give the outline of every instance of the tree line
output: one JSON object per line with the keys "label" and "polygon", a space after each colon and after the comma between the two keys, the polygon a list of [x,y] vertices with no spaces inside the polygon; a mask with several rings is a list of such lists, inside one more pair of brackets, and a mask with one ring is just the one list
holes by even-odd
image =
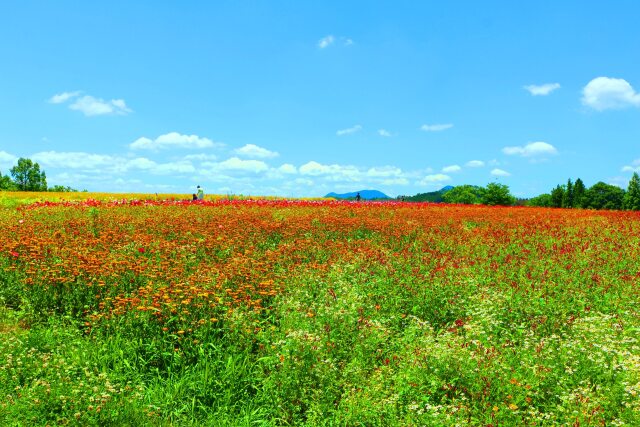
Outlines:
{"label": "tree line", "polygon": [[618,210],[640,210],[640,176],[635,172],[630,180],[626,191],[617,186],[599,182],[587,188],[579,177],[574,183],[570,178],[565,185],[558,185],[549,192],[532,198],[528,200],[518,199],[511,195],[509,187],[503,184],[491,183],[484,187],[469,185],[457,186],[442,194],[442,200],[447,203],[498,205],[520,205],[544,207],[593,209]]}
{"label": "tree line", "polygon": [[55,185],[52,187],[47,187],[46,172],[40,168],[38,163],[26,158],[20,158],[15,166],[10,169],[10,175],[3,175],[0,170],[0,190],[13,191],[40,191],[63,192],[73,192],[78,191],[68,186]]}
{"label": "tree line", "polygon": [[548,193],[543,194],[533,198],[528,201],[528,205],[532,206],[566,208],[600,209],[617,210],[640,210],[640,178],[637,172],[634,173],[630,180],[626,191],[618,186],[607,184],[601,181],[588,188],[586,188],[580,177],[573,183],[570,178],[565,185],[558,185]]}

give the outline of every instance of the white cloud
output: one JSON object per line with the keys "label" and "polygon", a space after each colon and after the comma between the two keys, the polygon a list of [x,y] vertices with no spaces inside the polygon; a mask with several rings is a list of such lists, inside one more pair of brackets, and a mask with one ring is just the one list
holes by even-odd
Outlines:
{"label": "white cloud", "polygon": [[447,175],[443,174],[430,174],[432,175],[427,175],[421,179],[418,183],[418,184],[422,185],[426,185],[445,182],[451,180],[451,177]]}
{"label": "white cloud", "polygon": [[161,135],[154,140],[144,137],[138,139],[129,145],[130,148],[134,150],[156,150],[168,148],[205,148],[217,146],[221,146],[223,144],[215,143],[207,138],[200,137],[196,135],[183,135],[176,132],[172,132],[162,135]]}
{"label": "white cloud", "polygon": [[82,93],[79,91],[75,91],[73,92],[65,92],[52,96],[48,101],[49,103],[56,104],[64,103],[65,102],[72,98],[74,98],[80,95]]}
{"label": "white cloud", "polygon": [[557,154],[557,149],[552,145],[545,142],[533,142],[527,144],[524,146],[511,146],[503,148],[503,153],[509,155],[518,155],[524,157],[532,157],[537,156],[552,155]]}
{"label": "white cloud", "polygon": [[490,172],[492,176],[506,177],[511,175],[510,173],[506,171],[501,169],[495,168]]}
{"label": "white cloud", "polygon": [[68,169],[77,169],[90,170],[114,165],[118,161],[115,157],[108,155],[94,154],[83,152],[65,152],[48,151],[35,153],[30,158],[46,167]]}
{"label": "white cloud", "polygon": [[265,162],[257,160],[242,160],[237,157],[233,157],[217,164],[217,169],[221,170],[232,171],[238,171],[253,172],[257,173],[267,171],[269,168]]}
{"label": "white cloud", "polygon": [[620,109],[628,107],[640,107],[640,96],[626,80],[622,79],[603,77],[597,77],[589,82],[583,89],[582,104],[598,111],[602,111],[608,109]]}
{"label": "white cloud", "polygon": [[359,181],[361,173],[355,166],[334,164],[330,165],[324,165],[314,161],[311,161],[299,167],[299,171],[301,175],[320,176],[324,176],[334,181],[344,180],[353,181]]}
{"label": "white cloud", "polygon": [[298,172],[296,167],[294,165],[288,164],[282,164],[278,169],[279,172],[285,174],[295,174]]}
{"label": "white cloud", "polygon": [[357,132],[361,130],[363,126],[359,125],[352,126],[354,127],[339,130],[336,132],[337,136],[342,136],[352,134]]}
{"label": "white cloud", "polygon": [[626,166],[625,166],[620,170],[623,172],[640,172],[640,167]]}
{"label": "white cloud", "polygon": [[210,154],[201,153],[199,154],[195,154],[187,155],[183,157],[183,160],[208,161],[214,161],[218,158],[217,157],[216,155]]}
{"label": "white cloud", "polygon": [[378,132],[379,135],[383,137],[390,137],[393,135],[390,132],[384,129],[379,129]]}
{"label": "white cloud", "polygon": [[294,182],[299,185],[302,185],[310,187],[314,186],[314,181],[304,178],[296,178]]}
{"label": "white cloud", "polygon": [[636,159],[631,162],[631,165],[627,165],[620,169],[624,172],[640,172],[640,159]]}
{"label": "white cloud", "polygon": [[[2,166],[6,168],[10,168],[11,167],[15,164],[18,159],[19,158],[9,153],[4,151],[0,151],[0,166]],[[7,174],[5,170],[5,175]]]}
{"label": "white cloud", "polygon": [[451,165],[443,168],[442,171],[444,173],[452,173],[459,172],[461,169],[462,168],[458,165]]}
{"label": "white cloud", "polygon": [[334,43],[335,39],[333,35],[329,35],[319,40],[318,45],[319,48],[322,49],[326,48],[332,44]]}
{"label": "white cloud", "polygon": [[157,163],[151,160],[146,158],[140,157],[127,161],[123,166],[124,170],[131,169],[135,169],[148,170],[157,167]]}
{"label": "white cloud", "polygon": [[109,115],[113,114],[118,115],[124,115],[132,112],[132,110],[126,106],[125,100],[119,99],[115,99],[108,101],[90,96],[89,94],[75,99],[75,102],[69,106],[70,109],[80,111],[86,116]]}
{"label": "white cloud", "polygon": [[38,152],[31,156],[33,160],[38,162],[45,167],[49,168],[69,170],[79,170],[85,173],[98,175],[111,174],[123,174],[133,170],[144,171],[156,175],[178,174],[185,173],[194,173],[195,169],[190,161],[182,160],[177,162],[159,163],[143,157],[128,159],[123,157],[82,152],[64,152],[48,151],[46,152]]}
{"label": "white cloud", "polygon": [[152,173],[160,175],[181,174],[193,174],[196,170],[190,162],[186,161],[180,161],[176,162],[164,163],[155,165],[151,170]]}
{"label": "white cloud", "polygon": [[353,39],[344,37],[342,38],[344,46],[350,46],[354,44]]}
{"label": "white cloud", "polygon": [[470,167],[481,167],[485,166],[485,163],[483,161],[477,160],[471,160],[466,163],[465,166]]}
{"label": "white cloud", "polygon": [[558,83],[546,83],[548,84],[536,85],[530,85],[524,86],[524,90],[525,89],[530,92],[531,95],[536,96],[544,96],[548,95],[552,92],[560,88],[562,86]]}
{"label": "white cloud", "polygon": [[252,158],[273,158],[279,156],[279,153],[271,151],[267,149],[257,146],[253,144],[247,144],[240,148],[235,150],[235,153],[241,156]]}
{"label": "white cloud", "polygon": [[407,185],[409,184],[409,180],[405,178],[388,178],[390,179],[385,179],[380,182],[380,184],[385,185],[390,185],[388,186],[395,185]]}
{"label": "white cloud", "polygon": [[429,132],[434,132],[443,131],[449,129],[453,127],[453,124],[448,123],[450,124],[430,124],[432,125],[425,124],[421,126],[421,130]]}
{"label": "white cloud", "polygon": [[399,177],[403,175],[403,173],[401,169],[394,166],[384,166],[382,167],[373,167],[368,169],[366,173],[367,177],[377,177],[382,178],[395,177]]}

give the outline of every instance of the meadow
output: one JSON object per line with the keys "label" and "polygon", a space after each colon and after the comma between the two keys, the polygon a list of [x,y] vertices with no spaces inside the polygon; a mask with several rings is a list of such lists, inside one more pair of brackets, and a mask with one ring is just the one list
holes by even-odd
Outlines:
{"label": "meadow", "polygon": [[640,425],[640,214],[629,212],[471,206],[419,203],[211,199],[202,201],[89,198],[43,199],[4,204],[0,219],[0,425],[32,425],[425,426],[606,426]]}

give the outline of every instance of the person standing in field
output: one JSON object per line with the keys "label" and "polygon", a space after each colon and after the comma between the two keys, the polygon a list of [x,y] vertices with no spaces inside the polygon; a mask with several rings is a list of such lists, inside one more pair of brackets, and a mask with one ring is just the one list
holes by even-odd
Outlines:
{"label": "person standing in field", "polygon": [[198,185],[197,188],[197,199],[199,200],[203,200],[204,198],[204,191],[202,187]]}
{"label": "person standing in field", "polygon": [[358,192],[355,198],[358,203],[361,199],[360,193]]}

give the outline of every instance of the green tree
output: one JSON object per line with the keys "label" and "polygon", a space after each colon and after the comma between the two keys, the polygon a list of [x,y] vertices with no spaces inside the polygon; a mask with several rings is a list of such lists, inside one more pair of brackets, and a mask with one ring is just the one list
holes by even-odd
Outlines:
{"label": "green tree", "polygon": [[586,188],[582,180],[579,177],[575,182],[573,188],[573,207],[580,208],[584,207],[584,199],[586,191]]}
{"label": "green tree", "polygon": [[6,175],[2,175],[1,171],[0,174],[0,190],[11,190],[14,188],[14,184],[10,177]]}
{"label": "green tree", "polygon": [[567,208],[573,208],[574,202],[574,186],[571,180],[572,179],[568,179],[563,196],[562,203],[562,207]]}
{"label": "green tree", "polygon": [[624,209],[633,210],[640,210],[640,178],[637,172],[635,172],[629,182],[627,191],[624,197],[623,203]]}
{"label": "green tree", "polygon": [[52,192],[77,192],[79,191],[75,189],[70,187],[70,186],[55,185],[53,186],[48,188],[47,191]]}
{"label": "green tree", "polygon": [[551,196],[549,193],[545,193],[538,196],[532,198],[527,202],[527,206],[544,207],[550,207],[551,205]]}
{"label": "green tree", "polygon": [[618,210],[622,209],[625,191],[619,187],[602,182],[598,182],[591,187],[585,192],[584,207],[595,209],[599,209]]}
{"label": "green tree", "polygon": [[19,158],[17,164],[10,171],[16,186],[19,191],[46,191],[47,187],[45,172],[40,170],[40,165],[36,162],[35,164],[31,159]]}
{"label": "green tree", "polygon": [[483,192],[482,199],[482,203],[486,205],[492,206],[497,205],[504,205],[509,206],[515,204],[515,197],[511,195],[510,191],[508,186],[504,184],[494,183],[489,183],[486,187]]}
{"label": "green tree", "polygon": [[444,202],[448,203],[469,204],[480,204],[482,200],[483,190],[481,187],[470,185],[460,185],[444,193],[442,197]]}
{"label": "green tree", "polygon": [[550,197],[551,195],[551,207],[559,208],[563,206],[563,200],[565,196],[565,190],[563,186],[557,185],[552,191]]}

